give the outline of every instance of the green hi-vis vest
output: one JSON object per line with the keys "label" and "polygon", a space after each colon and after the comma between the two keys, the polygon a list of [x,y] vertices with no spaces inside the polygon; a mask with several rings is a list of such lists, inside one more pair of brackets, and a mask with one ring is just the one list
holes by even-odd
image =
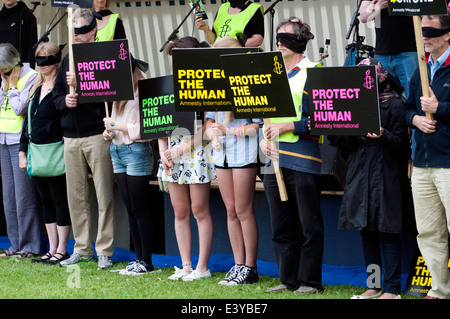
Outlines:
{"label": "green hi-vis vest", "polygon": [[[5,133],[20,133],[22,128],[22,123],[23,115],[16,115],[14,111],[11,107],[9,103],[9,99],[8,98],[10,90],[9,89],[6,96],[1,106],[0,113],[0,132]],[[17,90],[22,91],[26,84],[28,80],[32,75],[37,72],[31,69],[27,74],[18,80],[17,85]]]}
{"label": "green hi-vis vest", "polygon": [[98,30],[96,36],[95,41],[97,42],[106,41],[110,41],[114,39],[115,30],[117,21],[120,17],[120,15],[118,14],[111,14],[108,21],[107,25],[105,25],[102,29]]}
{"label": "green hi-vis vest", "polygon": [[[306,82],[307,77],[306,75],[307,69],[312,67],[321,66],[320,63],[310,61],[304,64],[300,70],[300,74],[289,79],[289,82],[293,98],[293,100],[296,112],[296,117],[286,117],[270,118],[271,124],[279,123],[292,122],[300,121],[302,113],[302,99],[304,91],[304,87]],[[278,141],[283,142],[294,143],[299,140],[299,136],[294,134],[294,132],[290,131],[279,136]]]}
{"label": "green hi-vis vest", "polygon": [[259,8],[263,14],[263,8],[261,5],[254,3],[250,4],[246,9],[236,14],[232,15],[228,14],[228,9],[231,3],[227,2],[222,5],[219,9],[216,19],[214,22],[214,29],[217,35],[217,40],[226,36],[231,36],[236,38],[236,34],[243,33],[246,26]]}

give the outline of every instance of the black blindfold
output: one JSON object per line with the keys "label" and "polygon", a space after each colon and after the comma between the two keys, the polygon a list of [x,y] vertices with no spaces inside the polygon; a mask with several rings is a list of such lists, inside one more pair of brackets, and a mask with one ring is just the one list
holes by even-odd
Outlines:
{"label": "black blindfold", "polygon": [[92,12],[92,13],[94,17],[90,23],[89,24],[82,27],[75,27],[74,29],[74,33],[77,34],[85,34],[92,30],[97,26],[96,19],[102,20],[102,16],[96,12]]}
{"label": "black blindfold", "polygon": [[428,38],[440,37],[440,36],[444,35],[449,32],[450,32],[450,28],[449,27],[440,29],[431,27],[422,27],[422,31],[423,37]]}
{"label": "black blindfold", "polygon": [[57,54],[48,56],[36,56],[35,58],[37,66],[44,66],[53,65],[59,63],[61,60],[61,56],[62,54],[60,50]]}
{"label": "black blindfold", "polygon": [[287,48],[294,52],[298,53],[302,53],[306,50],[307,40],[299,39],[296,35],[289,33],[277,33],[276,36],[276,40],[282,44]]}

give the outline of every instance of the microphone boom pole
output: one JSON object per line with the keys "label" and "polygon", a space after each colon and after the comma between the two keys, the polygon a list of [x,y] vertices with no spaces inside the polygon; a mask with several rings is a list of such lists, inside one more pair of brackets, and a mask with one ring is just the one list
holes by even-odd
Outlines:
{"label": "microphone boom pole", "polygon": [[[32,48],[33,52],[41,42],[45,41],[45,40],[53,29],[67,14],[67,12],[65,12],[61,18],[57,21],[56,21],[54,25],[49,28],[44,34]],[[57,15],[59,11],[58,11],[55,16]]]}
{"label": "microphone boom pole", "polygon": [[168,43],[178,34],[179,30],[184,23],[196,7],[196,5],[202,0],[197,0],[192,6],[192,7],[188,13],[185,17],[177,27],[177,28],[172,31],[168,38],[159,51],[162,52],[165,48]]}
{"label": "microphone boom pole", "polygon": [[274,16],[275,12],[274,8],[277,3],[281,1],[282,0],[276,0],[264,13],[265,16],[268,13],[270,13],[271,17],[270,24],[271,33],[270,31],[270,50],[273,51],[273,44],[274,20]]}

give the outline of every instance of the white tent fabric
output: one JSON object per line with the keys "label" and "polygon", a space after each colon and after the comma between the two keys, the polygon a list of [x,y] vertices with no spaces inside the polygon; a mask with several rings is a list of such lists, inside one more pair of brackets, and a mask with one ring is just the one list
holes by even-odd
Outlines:
{"label": "white tent fabric", "polygon": [[[189,12],[190,7],[187,0],[131,1],[113,0],[110,9],[114,12],[120,14],[128,37],[130,49],[134,56],[149,63],[148,77],[164,76],[172,73],[170,59],[159,51],[170,35],[179,25]],[[320,60],[319,49],[325,46],[326,39],[330,39],[331,43],[328,50],[329,56],[323,63],[327,66],[340,66],[344,64],[346,53],[345,47],[353,41],[354,31],[348,40],[346,38],[352,18],[357,6],[357,0],[282,0],[275,5],[273,21],[274,27],[284,18],[295,16],[309,24],[315,37],[307,46],[307,55],[314,61]],[[49,3],[44,7],[38,6],[35,12],[38,22],[38,37],[42,36],[47,29],[58,8],[52,8]],[[201,41],[205,40],[203,33],[196,29],[194,23],[194,17],[192,13],[181,27],[178,33],[178,37],[189,36],[195,36]],[[364,44],[374,46],[375,37],[374,36],[375,24],[372,22],[367,24],[359,23],[359,35],[365,37]],[[59,43],[67,43],[67,26],[66,19],[63,19],[50,35],[50,40]],[[217,10],[224,0],[203,0],[211,25]],[[271,50],[270,40],[271,28],[272,15],[268,12],[265,16],[265,40],[262,47],[266,52]],[[267,10],[276,0],[254,0],[254,2],[259,3]],[[64,13],[65,9],[61,8],[60,14]],[[29,7],[33,6],[26,0]]]}

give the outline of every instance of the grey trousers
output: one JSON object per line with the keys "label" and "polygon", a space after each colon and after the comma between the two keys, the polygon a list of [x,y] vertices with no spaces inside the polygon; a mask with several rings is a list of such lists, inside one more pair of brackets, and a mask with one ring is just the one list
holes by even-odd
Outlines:
{"label": "grey trousers", "polygon": [[20,251],[24,251],[39,254],[42,252],[41,230],[39,205],[35,188],[30,177],[26,171],[22,171],[19,167],[19,144],[10,145],[0,144],[1,158],[2,188],[4,210],[7,228],[7,235],[12,247],[8,248],[13,252]]}

